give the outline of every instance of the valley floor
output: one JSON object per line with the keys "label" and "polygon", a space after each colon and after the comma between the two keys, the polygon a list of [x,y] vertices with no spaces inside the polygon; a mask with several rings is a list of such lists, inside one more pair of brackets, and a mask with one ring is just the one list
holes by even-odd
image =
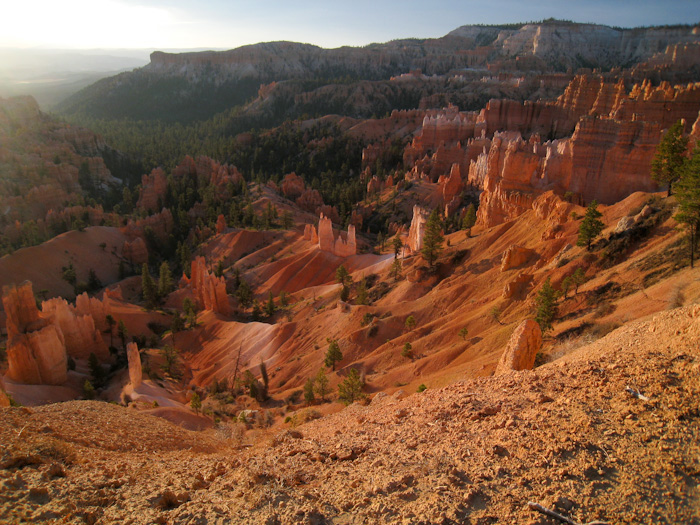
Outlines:
{"label": "valley floor", "polygon": [[[368,406],[354,405],[340,412],[270,436],[261,430],[249,430],[243,437],[230,428],[193,433],[132,409],[98,402],[78,401],[32,408],[6,409],[0,422],[0,520],[4,523],[39,522],[112,523],[556,523],[526,507],[532,500],[582,523],[598,520],[614,523],[700,523],[700,305],[694,304],[630,323],[595,342],[534,370],[459,382],[442,389],[407,395],[376,395]],[[630,395],[628,387],[645,398]]]}

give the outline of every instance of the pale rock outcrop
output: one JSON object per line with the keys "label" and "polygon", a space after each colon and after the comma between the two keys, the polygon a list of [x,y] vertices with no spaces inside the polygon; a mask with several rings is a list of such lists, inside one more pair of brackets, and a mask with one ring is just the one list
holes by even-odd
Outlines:
{"label": "pale rock outcrop", "polygon": [[422,248],[426,224],[429,216],[428,212],[419,206],[414,205],[413,210],[413,215],[407,238],[405,245],[409,252],[414,254],[419,252]]}
{"label": "pale rock outcrop", "polygon": [[3,287],[3,306],[7,317],[6,321],[8,334],[7,352],[8,362],[7,377],[14,381],[29,384],[43,384],[56,385],[63,384],[67,378],[67,356],[63,335],[59,328],[39,315],[30,281],[26,281],[18,287],[12,286]]}
{"label": "pale rock outcrop", "polygon": [[194,296],[203,310],[210,310],[223,315],[230,315],[230,305],[226,289],[226,282],[223,276],[217,277],[207,269],[206,263],[204,257],[196,257],[191,263],[191,278],[183,277],[180,285],[190,285]]}
{"label": "pale rock outcrop", "polygon": [[503,374],[511,371],[522,370],[529,370],[533,368],[535,361],[535,357],[541,346],[542,338],[542,333],[540,327],[534,320],[529,319],[522,322],[514,331],[509,341],[506,349],[502,355],[496,368],[495,375]]}
{"label": "pale rock outcrop", "polygon": [[128,343],[126,348],[128,363],[129,375],[131,384],[134,389],[138,388],[142,383],[142,366],[141,359],[138,347],[135,342]]}
{"label": "pale rock outcrop", "polygon": [[520,266],[529,260],[536,252],[533,250],[522,247],[514,244],[504,251],[502,258],[500,271],[504,272],[512,268],[515,268]]}
{"label": "pale rock outcrop", "polygon": [[137,237],[132,241],[125,241],[122,246],[122,257],[134,265],[141,265],[148,261],[148,250],[145,242],[141,237]]}
{"label": "pale rock outcrop", "polygon": [[71,357],[78,359],[88,359],[93,352],[100,361],[105,361],[109,359],[109,351],[101,336],[100,331],[96,328],[94,318],[89,314],[83,315],[79,314],[76,308],[69,304],[66,300],[59,297],[50,299],[42,303],[42,313],[50,322],[59,327],[63,335],[66,351]]}

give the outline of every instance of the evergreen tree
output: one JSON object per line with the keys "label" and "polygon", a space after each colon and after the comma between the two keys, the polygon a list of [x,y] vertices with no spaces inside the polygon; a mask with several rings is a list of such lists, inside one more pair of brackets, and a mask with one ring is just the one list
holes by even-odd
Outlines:
{"label": "evergreen tree", "polygon": [[412,346],[410,342],[406,342],[404,345],[401,355],[404,357],[408,358],[413,359]]}
{"label": "evergreen tree", "polygon": [[191,399],[190,406],[194,412],[198,415],[200,410],[202,406],[201,398],[197,392],[194,392]]}
{"label": "evergreen tree", "polygon": [[165,345],[161,351],[161,354],[164,360],[164,362],[161,367],[164,372],[172,377],[175,377],[179,374],[175,366],[177,361],[178,355],[178,351],[174,346],[170,345]]}
{"label": "evergreen tree", "polygon": [[356,290],[357,295],[356,300],[357,305],[366,305],[368,301],[368,294],[366,285],[366,281],[363,277],[358,284]]}
{"label": "evergreen tree", "polygon": [[397,259],[400,252],[403,247],[403,243],[397,233],[392,242],[393,250],[394,248],[395,259]]}
{"label": "evergreen tree", "polygon": [[464,216],[462,222],[462,229],[467,231],[467,236],[471,238],[471,228],[475,225],[476,221],[476,210],[474,204],[470,203],[467,208]]}
{"label": "evergreen tree", "polygon": [[405,321],[405,325],[406,329],[410,331],[411,330],[416,326],[416,321],[413,315],[409,315],[406,319]]}
{"label": "evergreen tree", "polygon": [[128,336],[128,331],[123,321],[124,320],[120,320],[118,324],[118,335],[120,338],[122,343],[122,347],[125,351],[126,349],[126,340]]}
{"label": "evergreen tree", "polygon": [[253,303],[253,294],[249,284],[245,279],[241,278],[240,283],[236,291],[236,296],[239,302],[243,308],[249,308]]}
{"label": "evergreen tree", "polygon": [[219,260],[215,269],[214,273],[216,277],[222,277],[224,273],[224,267],[223,260]]}
{"label": "evergreen tree", "polygon": [[91,374],[93,380],[92,383],[96,388],[102,387],[106,378],[104,369],[102,367],[97,357],[94,353],[90,353],[88,361],[88,364]]}
{"label": "evergreen tree", "polygon": [[596,200],[593,200],[588,206],[583,220],[579,227],[577,246],[586,246],[588,251],[590,250],[592,241],[601,233],[605,226],[603,222],[598,219],[602,216],[602,213],[597,210],[598,205]]}
{"label": "evergreen tree", "polygon": [[700,146],[695,148],[692,156],[685,164],[682,171],[682,176],[676,188],[678,205],[679,212],[674,217],[677,221],[683,223],[688,231],[690,254],[690,267],[694,268],[695,252],[698,239],[698,229],[700,225]]}
{"label": "evergreen tree", "polygon": [[428,263],[431,268],[442,252],[444,239],[442,232],[442,222],[439,215],[438,209],[436,207],[431,214],[427,222],[423,239],[423,247],[421,251],[424,258]]}
{"label": "evergreen tree", "polygon": [[539,324],[543,334],[552,329],[552,323],[557,314],[557,306],[556,304],[557,294],[556,290],[552,287],[549,276],[548,277],[536,296],[536,316],[535,321]]}
{"label": "evergreen tree", "polygon": [[315,378],[315,393],[325,402],[328,392],[328,387],[329,381],[325,372],[325,368],[321,367],[318,372]]}
{"label": "evergreen tree", "polygon": [[315,401],[314,386],[314,378],[308,378],[303,387],[304,393],[304,398],[307,405],[311,405]]}
{"label": "evergreen tree", "polygon": [[466,327],[462,327],[464,328],[461,328],[458,335],[464,340],[466,340],[466,336],[468,335],[468,330]]}
{"label": "evergreen tree", "polygon": [[329,345],[327,352],[325,356],[324,363],[326,367],[331,367],[334,372],[335,368],[335,363],[341,361],[343,357],[337,340],[328,338],[327,341]]}
{"label": "evergreen tree", "polygon": [[339,398],[345,405],[349,405],[356,401],[365,397],[362,391],[364,384],[358,371],[354,368],[349,371],[348,375],[338,386],[339,394]]}
{"label": "evergreen tree", "polygon": [[142,288],[143,298],[146,304],[146,309],[152,309],[156,305],[157,299],[157,289],[155,284],[149,272],[148,266],[145,262],[142,267]]}
{"label": "evergreen tree", "polygon": [[346,285],[353,281],[352,280],[350,275],[346,268],[341,264],[336,271],[336,280],[341,284],[345,286]]}
{"label": "evergreen tree", "polygon": [[276,306],[275,305],[273,296],[271,291],[269,291],[269,297],[265,307],[265,312],[268,317],[272,317],[274,314],[276,310]]}
{"label": "evergreen tree", "polygon": [[578,292],[578,287],[586,281],[585,273],[581,267],[578,267],[574,272],[571,277],[571,281],[575,288],[575,294],[579,293]]}
{"label": "evergreen tree", "polygon": [[110,349],[113,348],[113,333],[116,322],[114,318],[111,314],[107,314],[105,320],[108,325],[108,329],[110,336]]}
{"label": "evergreen tree", "polygon": [[401,277],[402,269],[402,263],[400,259],[396,258],[395,258],[391,266],[390,273],[390,275],[394,277],[395,281],[398,281],[399,277]]}
{"label": "evergreen tree", "polygon": [[161,265],[159,271],[158,290],[157,294],[159,298],[164,298],[171,292],[172,288],[172,278],[170,268],[168,263],[164,261]]}
{"label": "evergreen tree", "polygon": [[102,282],[97,276],[93,268],[89,269],[87,288],[93,292],[98,290],[102,288]]}
{"label": "evergreen tree", "polygon": [[652,161],[651,170],[652,179],[659,183],[664,183],[668,184],[668,196],[672,195],[672,185],[681,178],[684,159],[684,154],[687,148],[688,138],[683,136],[683,124],[680,120],[669,128],[658,145],[656,149],[655,157]]}

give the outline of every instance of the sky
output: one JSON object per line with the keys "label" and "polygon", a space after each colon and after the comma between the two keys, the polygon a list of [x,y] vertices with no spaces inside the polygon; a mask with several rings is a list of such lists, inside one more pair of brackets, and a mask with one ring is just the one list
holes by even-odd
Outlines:
{"label": "sky", "polygon": [[350,45],[355,46],[410,37],[422,38],[439,37],[462,25],[511,23],[554,18],[624,27],[700,22],[700,2],[696,0],[459,0],[349,0],[148,0],[0,0],[3,15],[0,24],[0,47],[79,49],[145,49],[228,49],[259,42],[286,40],[309,43],[328,48]]}

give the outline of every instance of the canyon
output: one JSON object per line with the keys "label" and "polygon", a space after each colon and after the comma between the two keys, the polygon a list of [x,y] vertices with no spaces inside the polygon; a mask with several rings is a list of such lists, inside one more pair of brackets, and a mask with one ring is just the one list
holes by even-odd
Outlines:
{"label": "canyon", "polygon": [[[170,139],[187,132],[202,142],[186,154],[167,148],[167,164],[130,163],[139,150],[115,151],[102,136],[42,113],[30,98],[0,101],[0,197],[3,241],[0,379],[0,521],[170,522],[235,520],[244,523],[488,523],[549,522],[533,513],[532,500],[580,522],[697,521],[698,354],[700,279],[688,256],[688,237],[678,212],[683,195],[671,194],[651,177],[658,146],[677,121],[690,157],[700,134],[700,72],[697,61],[698,30],[692,27],[622,29],[549,20],[515,27],[463,26],[440,39],[404,40],[358,48],[323,49],[289,42],[266,43],[224,52],[154,53],[148,67],[99,82],[65,106],[108,120],[99,104],[127,95],[147,106],[139,84],[177,78],[193,89],[160,102],[183,108],[200,96],[204,112],[238,108],[196,126],[159,124]],[[595,200],[603,227],[588,246],[578,239],[586,209]],[[429,216],[437,209],[442,231],[433,262],[426,252]],[[223,96],[207,98],[199,88],[205,70]],[[346,99],[341,111],[324,113],[327,101]],[[550,325],[541,317],[549,287]],[[294,113],[318,103],[318,115]]]}

